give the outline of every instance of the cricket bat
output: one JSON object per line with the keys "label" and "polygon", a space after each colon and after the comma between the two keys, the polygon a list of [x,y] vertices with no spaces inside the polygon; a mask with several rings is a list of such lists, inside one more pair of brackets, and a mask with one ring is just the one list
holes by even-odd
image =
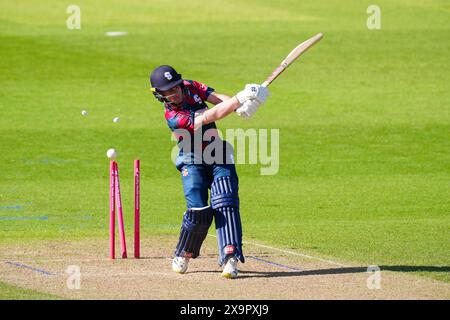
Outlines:
{"label": "cricket bat", "polygon": [[302,54],[305,52],[317,42],[322,39],[323,35],[322,33],[318,33],[318,34],[303,42],[293,49],[281,63],[272,73],[262,84],[263,87],[267,87],[283,72]]}

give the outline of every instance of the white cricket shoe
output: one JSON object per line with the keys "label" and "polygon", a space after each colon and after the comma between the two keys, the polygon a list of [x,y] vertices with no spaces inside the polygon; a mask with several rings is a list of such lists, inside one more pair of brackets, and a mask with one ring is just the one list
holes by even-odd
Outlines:
{"label": "white cricket shoe", "polygon": [[236,257],[232,257],[227,260],[224,268],[222,274],[222,276],[229,279],[233,279],[237,278],[238,274],[237,263],[238,263],[238,259]]}
{"label": "white cricket shoe", "polygon": [[177,273],[183,274],[187,271],[189,260],[191,258],[185,257],[179,257],[177,256],[173,259],[172,264],[172,270]]}

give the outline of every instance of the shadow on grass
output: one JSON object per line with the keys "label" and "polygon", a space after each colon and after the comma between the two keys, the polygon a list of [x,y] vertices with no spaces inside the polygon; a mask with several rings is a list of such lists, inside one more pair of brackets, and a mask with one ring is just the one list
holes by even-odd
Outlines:
{"label": "shadow on grass", "polygon": [[[346,267],[344,268],[335,268],[299,271],[273,271],[269,272],[253,271],[247,271],[241,270],[239,277],[240,279],[247,278],[256,278],[261,277],[265,278],[278,277],[292,277],[299,276],[322,275],[353,274],[352,273],[367,273],[367,267]],[[437,272],[444,273],[450,271],[450,266],[403,266],[379,266],[381,271],[408,272]]]}
{"label": "shadow on grass", "polygon": [[380,266],[381,271],[382,270],[392,271],[403,272],[450,272],[450,266]]}

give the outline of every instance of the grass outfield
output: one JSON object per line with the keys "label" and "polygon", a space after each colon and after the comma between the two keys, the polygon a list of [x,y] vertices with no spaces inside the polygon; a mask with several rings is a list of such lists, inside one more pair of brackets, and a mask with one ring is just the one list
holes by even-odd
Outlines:
{"label": "grass outfield", "polygon": [[57,300],[62,298],[55,296],[39,292],[32,290],[24,289],[1,282],[0,283],[0,300],[9,300],[13,299],[28,300]]}
{"label": "grass outfield", "polygon": [[[299,3],[295,1],[207,1],[103,1],[76,1],[81,8],[81,30],[66,30],[66,2],[54,1],[0,2],[0,244],[17,243],[50,239],[106,239],[108,235],[108,162],[105,151],[112,147],[118,149],[126,227],[131,241],[132,159],[141,158],[142,232],[144,237],[159,234],[177,234],[185,206],[180,178],[169,157],[173,144],[160,105],[149,92],[148,75],[159,64],[171,64],[186,78],[202,81],[222,92],[232,95],[243,88],[245,83],[261,82],[294,46],[318,32],[324,32],[324,39],[290,68],[270,87],[271,96],[253,120],[244,122],[234,115],[218,123],[219,128],[280,128],[280,172],[273,176],[259,176],[260,165],[238,165],[244,239],[343,261],[354,261],[422,275],[449,282],[450,164],[450,26],[448,1],[377,1],[382,13],[381,30],[369,31],[366,26],[368,1],[319,1]],[[125,37],[105,37],[106,31],[128,31]],[[118,124],[111,121],[116,115],[122,119]],[[90,113],[87,117],[80,116],[83,109]],[[22,299],[22,293],[8,293]]]}

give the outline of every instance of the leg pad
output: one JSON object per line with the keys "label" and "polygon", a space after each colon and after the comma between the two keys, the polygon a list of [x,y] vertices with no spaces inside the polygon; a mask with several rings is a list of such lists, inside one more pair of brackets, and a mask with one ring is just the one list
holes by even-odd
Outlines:
{"label": "leg pad", "polygon": [[206,236],[213,219],[213,211],[211,207],[199,209],[189,209],[184,213],[183,220],[179,240],[174,255],[179,256],[195,258],[199,256],[201,246]]}

